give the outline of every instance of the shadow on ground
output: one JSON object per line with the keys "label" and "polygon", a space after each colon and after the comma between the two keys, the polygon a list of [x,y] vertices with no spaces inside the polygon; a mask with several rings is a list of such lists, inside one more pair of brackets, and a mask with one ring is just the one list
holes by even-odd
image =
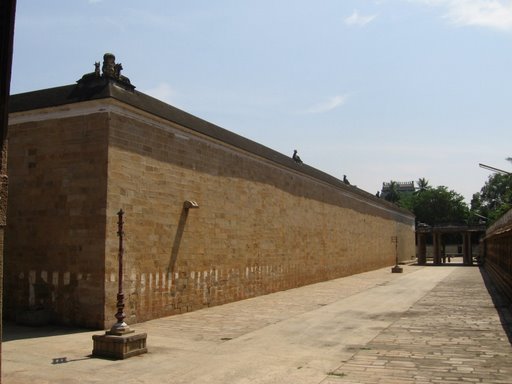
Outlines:
{"label": "shadow on ground", "polygon": [[15,340],[27,339],[52,336],[58,336],[88,332],[92,330],[80,328],[55,325],[49,325],[34,327],[19,325],[12,322],[4,322],[3,329],[2,342],[7,342]]}
{"label": "shadow on ground", "polygon": [[512,303],[506,297],[498,288],[492,281],[489,275],[482,266],[480,270],[484,282],[487,289],[493,301],[495,307],[500,317],[501,324],[503,328],[507,335],[510,344],[512,345]]}

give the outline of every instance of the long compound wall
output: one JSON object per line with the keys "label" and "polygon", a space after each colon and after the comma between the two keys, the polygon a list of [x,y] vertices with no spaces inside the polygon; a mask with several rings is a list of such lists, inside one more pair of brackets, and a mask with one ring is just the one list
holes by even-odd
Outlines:
{"label": "long compound wall", "polygon": [[[10,233],[7,256],[9,266],[7,291],[12,295],[11,310],[39,302],[57,313],[57,321],[96,327],[110,327],[114,321],[118,264],[117,211],[125,211],[125,241],[124,286],[128,324],[164,316],[185,312],[391,265],[395,263],[395,247],[390,237],[399,236],[398,258],[410,260],[414,255],[414,219],[410,214],[357,189],[317,177],[310,167],[266,158],[112,99],[103,99],[34,113],[40,121],[18,114],[18,123],[11,126],[13,151],[11,181],[20,172],[29,179],[13,184],[10,196],[19,195],[10,203]],[[37,169],[64,169],[61,180],[31,173],[28,156],[37,156]],[[46,140],[47,150],[29,147],[60,125],[64,140]],[[196,200],[200,208],[187,210],[182,207],[185,200]],[[89,202],[89,192],[98,197],[94,205]],[[26,198],[32,201],[28,207],[22,203]],[[96,301],[97,307],[82,306]]]}
{"label": "long compound wall", "polygon": [[[356,195],[351,187],[338,188],[307,175],[290,160],[290,167],[285,167],[209,138],[197,135],[136,111],[124,108],[122,113],[112,112],[109,147],[108,228],[115,228],[116,213],[121,207],[126,213],[126,241],[129,308],[130,321],[138,321],[224,303],[391,265],[395,263],[395,249],[390,237],[399,235],[400,259],[410,259],[414,254],[414,217],[369,196]],[[107,271],[112,277],[107,284],[107,306],[114,307],[117,241],[115,231],[109,231]],[[183,210],[184,200],[195,200],[199,205],[199,209]]]}
{"label": "long compound wall", "polygon": [[487,271],[496,285],[512,300],[512,210],[510,210],[488,229],[484,241],[484,266]]}

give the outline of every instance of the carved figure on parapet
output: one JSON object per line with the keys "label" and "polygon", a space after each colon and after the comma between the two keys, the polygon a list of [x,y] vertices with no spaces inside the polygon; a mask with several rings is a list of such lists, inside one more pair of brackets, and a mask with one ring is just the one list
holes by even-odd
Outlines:
{"label": "carved figure on parapet", "polygon": [[121,63],[119,63],[114,65],[114,75],[117,79],[121,78],[122,75],[120,73],[123,68]]}
{"label": "carved figure on parapet", "polygon": [[110,53],[105,53],[103,57],[102,74],[105,77],[109,77],[116,78],[116,70],[115,58],[114,54]]}
{"label": "carved figure on parapet", "polygon": [[119,85],[128,90],[132,90],[135,88],[127,77],[120,74],[123,69],[122,63],[115,63],[115,55],[111,53],[105,53],[103,57],[103,62],[100,75],[100,62],[94,62],[95,69],[94,72],[83,75],[81,79],[76,82],[79,84],[89,86],[97,86],[102,79],[113,80]]}

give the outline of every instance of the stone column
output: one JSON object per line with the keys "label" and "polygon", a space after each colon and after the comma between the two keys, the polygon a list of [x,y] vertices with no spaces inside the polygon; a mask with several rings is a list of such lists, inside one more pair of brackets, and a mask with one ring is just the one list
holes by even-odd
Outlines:
{"label": "stone column", "polygon": [[421,265],[425,265],[426,263],[426,234],[422,233],[417,234],[418,238],[417,253],[418,264]]}
{"label": "stone column", "polygon": [[463,260],[463,264],[466,265],[467,265],[467,256],[468,258],[467,249],[467,239],[466,234],[464,231],[462,234],[462,238],[463,242],[462,244]]}
{"label": "stone column", "polygon": [[468,232],[468,243],[469,265],[473,265],[473,261],[472,242],[472,236],[471,232]]}
{"label": "stone column", "polygon": [[463,235],[463,261],[464,265],[472,265],[472,256],[471,237],[471,233],[469,232],[464,232]]}
{"label": "stone column", "polygon": [[440,265],[441,263],[441,234],[438,232],[433,232],[433,261],[434,265]]}

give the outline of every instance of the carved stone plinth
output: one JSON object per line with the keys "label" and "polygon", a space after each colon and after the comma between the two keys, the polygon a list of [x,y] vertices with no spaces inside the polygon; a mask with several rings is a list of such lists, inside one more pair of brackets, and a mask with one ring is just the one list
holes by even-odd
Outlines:
{"label": "carved stone plinth", "polygon": [[397,265],[395,265],[392,269],[392,273],[401,273],[403,272],[403,268]]}
{"label": "carved stone plinth", "polygon": [[130,333],[122,335],[113,335],[107,332],[103,335],[93,335],[93,350],[92,355],[96,357],[103,357],[115,359],[123,359],[142,354],[147,353],[146,341],[147,337],[147,333]]}

